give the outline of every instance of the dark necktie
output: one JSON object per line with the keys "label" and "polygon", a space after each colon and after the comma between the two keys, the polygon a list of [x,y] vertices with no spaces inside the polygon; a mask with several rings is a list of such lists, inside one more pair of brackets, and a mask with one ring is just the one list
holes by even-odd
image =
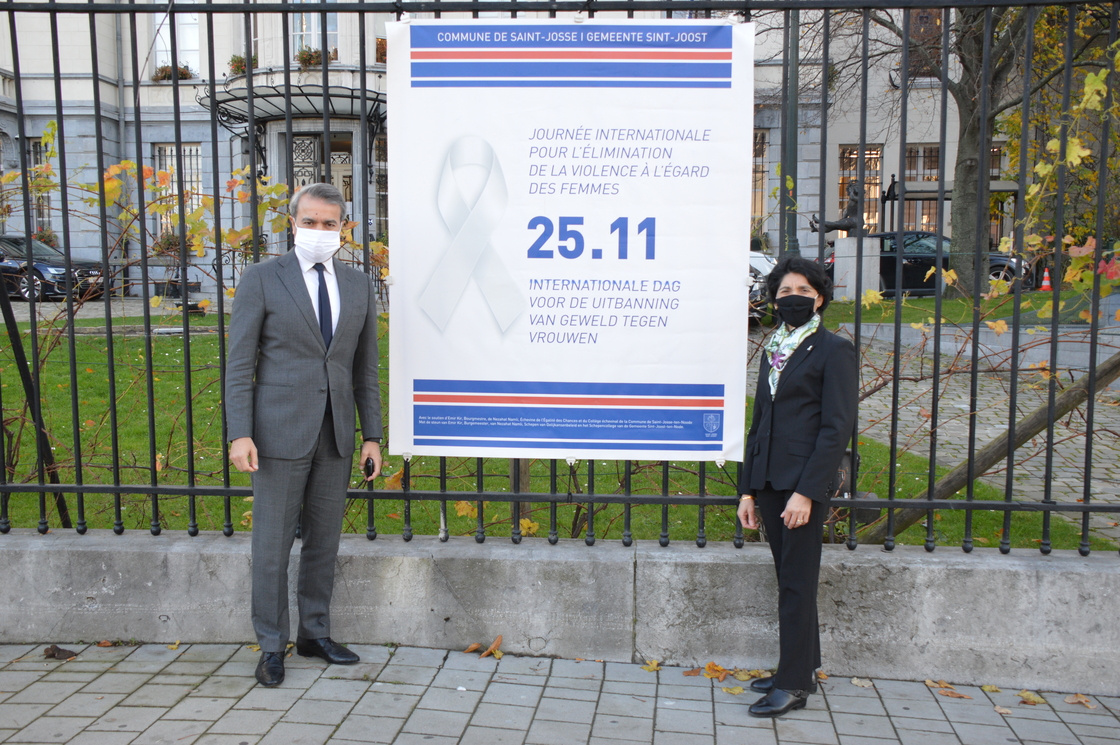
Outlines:
{"label": "dark necktie", "polygon": [[318,297],[319,313],[319,323],[321,332],[325,346],[329,348],[333,335],[331,306],[324,273],[325,268],[322,263],[317,263],[313,266],[319,275]]}

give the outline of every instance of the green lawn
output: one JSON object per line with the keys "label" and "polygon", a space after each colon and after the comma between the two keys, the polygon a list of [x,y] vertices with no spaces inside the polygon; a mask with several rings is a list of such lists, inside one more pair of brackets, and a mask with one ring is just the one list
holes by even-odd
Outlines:
{"label": "green lawn", "polygon": [[[123,483],[149,484],[153,476],[153,449],[160,484],[188,484],[187,394],[183,336],[152,336],[152,401],[148,402],[144,336],[113,336],[117,447],[120,476]],[[62,483],[76,480],[73,449],[75,419],[81,444],[82,480],[88,484],[113,482],[108,347],[105,336],[76,336],[76,382],[70,380],[67,336],[40,328],[40,347],[49,351],[40,371],[45,417]],[[200,334],[190,339],[193,478],[197,485],[223,486],[218,334]],[[5,336],[0,348],[0,389],[9,430],[20,434],[16,463],[9,477],[16,482],[35,481],[34,448],[25,423],[14,419],[24,398]],[[448,529],[452,535],[471,535],[477,528],[472,495],[478,488],[478,459],[449,457],[444,464],[448,504]],[[735,466],[679,461],[668,464],[668,494],[700,494],[702,469],[705,495],[735,496]],[[861,442],[862,466],[859,489],[887,496],[888,448],[865,438]],[[914,455],[900,454],[896,498],[919,497],[926,482],[927,460]],[[591,486],[587,460],[573,465],[558,461],[557,491],[583,501]],[[632,494],[662,494],[663,463],[633,460],[630,477]],[[695,541],[701,516],[699,506],[672,506],[667,513],[672,541]],[[704,530],[709,541],[731,540],[736,530],[733,506],[703,508]],[[632,507],[630,528],[636,540],[656,540],[661,534],[662,507],[650,505]],[[121,496],[121,519],[126,530],[148,530],[151,520],[150,497],[140,494]],[[594,493],[623,494],[626,464],[620,461],[594,461]],[[620,504],[595,507],[595,536],[601,540],[619,540],[624,532],[624,509]],[[374,510],[379,534],[399,535],[404,528],[405,505],[402,500],[379,499]],[[160,524],[164,529],[183,530],[189,525],[191,500],[185,497],[160,497]],[[22,493],[9,498],[9,513],[13,527],[35,528],[39,520],[39,496]],[[85,498],[85,518],[90,528],[112,528],[114,521],[114,498],[94,493]],[[419,456],[411,464],[411,488],[440,490],[440,458]],[[1041,514],[1020,513],[1012,520],[1012,542],[1017,547],[1034,547],[1041,532]],[[225,521],[223,498],[201,497],[194,500],[199,529],[221,530]],[[588,512],[584,504],[564,504],[557,507],[559,536],[582,536]],[[436,534],[440,527],[439,502],[412,502],[412,531],[417,534]],[[492,538],[511,535],[511,505],[495,501],[483,507],[483,520]],[[510,462],[505,459],[482,460],[484,490],[510,491]],[[963,512],[938,513],[935,525],[940,545],[959,545],[964,530]],[[997,545],[1002,513],[976,512],[972,531],[978,545]],[[546,537],[549,529],[549,506],[538,503],[523,506],[527,532]],[[1063,518],[1052,522],[1055,548],[1077,548],[1080,532]],[[550,461],[533,460],[527,492],[550,491]],[[347,513],[346,530],[361,533],[366,531],[365,503],[355,500]],[[249,528],[252,503],[235,499],[230,507],[236,530]],[[388,400],[387,321],[382,320],[382,400]],[[924,529],[916,526],[898,537],[901,543],[923,543]],[[61,526],[51,497],[46,500],[48,523],[53,529]],[[997,490],[978,484],[977,499],[1001,500]],[[228,478],[232,486],[249,486],[248,476],[233,471]],[[387,463],[386,476],[393,477],[403,466],[395,457]],[[215,325],[216,315],[192,319],[192,325]],[[71,518],[77,520],[76,497],[66,496]],[[149,439],[149,421],[154,421],[154,438]],[[71,414],[71,401],[77,401],[77,416]],[[1094,549],[1112,548],[1098,540]]]}
{"label": "green lawn", "polygon": [[[936,298],[902,296],[901,322],[905,324],[916,323],[932,324],[931,319],[936,318]],[[969,325],[973,322],[973,305],[971,299],[943,299],[941,316],[946,324]],[[1008,295],[981,301],[982,322],[1003,319],[1010,322],[1014,314],[1014,295]],[[1034,310],[1052,299],[1052,292],[1028,292],[1022,294],[1021,323],[1030,325],[1049,324],[1049,319],[1039,320]],[[861,323],[892,323],[895,319],[896,299],[888,297],[879,304],[861,308]],[[856,305],[855,301],[833,301],[824,315],[825,324],[834,330],[842,323],[854,323]],[[1087,304],[1082,293],[1066,290],[1061,293],[1062,301],[1066,304],[1059,314],[1059,323],[1085,323],[1076,316]]]}

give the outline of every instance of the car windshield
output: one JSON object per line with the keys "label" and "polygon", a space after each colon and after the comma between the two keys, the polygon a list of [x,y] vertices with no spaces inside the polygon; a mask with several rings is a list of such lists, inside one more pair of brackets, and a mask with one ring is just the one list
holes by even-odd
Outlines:
{"label": "car windshield", "polygon": [[[35,260],[62,263],[65,256],[58,250],[40,241],[32,239],[32,254]],[[14,238],[10,236],[0,239],[0,244],[4,253],[15,259],[26,258],[26,243],[23,237]]]}
{"label": "car windshield", "polygon": [[[937,241],[936,236],[926,235],[915,236],[913,240],[907,240],[905,244],[906,248],[906,253],[925,253],[934,254],[937,250]],[[950,242],[946,239],[942,239],[942,249],[945,254],[950,253]]]}
{"label": "car windshield", "polygon": [[[937,237],[931,234],[907,232],[904,236],[904,253],[911,254],[934,254],[937,250]],[[895,252],[895,244],[896,234],[882,234],[882,251],[890,253]],[[950,241],[946,238],[942,238],[942,250],[947,256],[950,252]]]}
{"label": "car windshield", "polygon": [[776,261],[773,257],[766,255],[752,252],[750,259],[750,263],[753,269],[764,275],[769,274],[776,265]]}

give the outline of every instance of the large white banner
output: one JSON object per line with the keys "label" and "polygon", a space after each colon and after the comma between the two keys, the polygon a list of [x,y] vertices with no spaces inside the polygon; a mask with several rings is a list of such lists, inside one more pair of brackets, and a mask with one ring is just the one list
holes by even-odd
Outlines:
{"label": "large white banner", "polygon": [[392,454],[572,458],[741,460],[744,433],[753,116],[753,25],[713,21],[569,21],[416,21],[388,24],[388,73],[391,260],[389,449]]}

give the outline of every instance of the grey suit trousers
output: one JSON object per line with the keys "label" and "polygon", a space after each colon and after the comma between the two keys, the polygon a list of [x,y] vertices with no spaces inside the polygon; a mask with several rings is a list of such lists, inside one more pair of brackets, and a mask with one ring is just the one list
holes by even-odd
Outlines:
{"label": "grey suit trousers", "polygon": [[299,615],[298,635],[311,640],[330,636],[329,608],[333,591],[335,566],[350,474],[351,457],[340,456],[335,441],[332,418],[325,416],[316,445],[306,456],[295,459],[259,457],[259,469],[251,475],[254,495],[252,542],[252,620],[258,641],[263,652],[284,652],[290,637],[288,582],[288,565],[296,528],[300,524],[301,542],[297,603]]}

